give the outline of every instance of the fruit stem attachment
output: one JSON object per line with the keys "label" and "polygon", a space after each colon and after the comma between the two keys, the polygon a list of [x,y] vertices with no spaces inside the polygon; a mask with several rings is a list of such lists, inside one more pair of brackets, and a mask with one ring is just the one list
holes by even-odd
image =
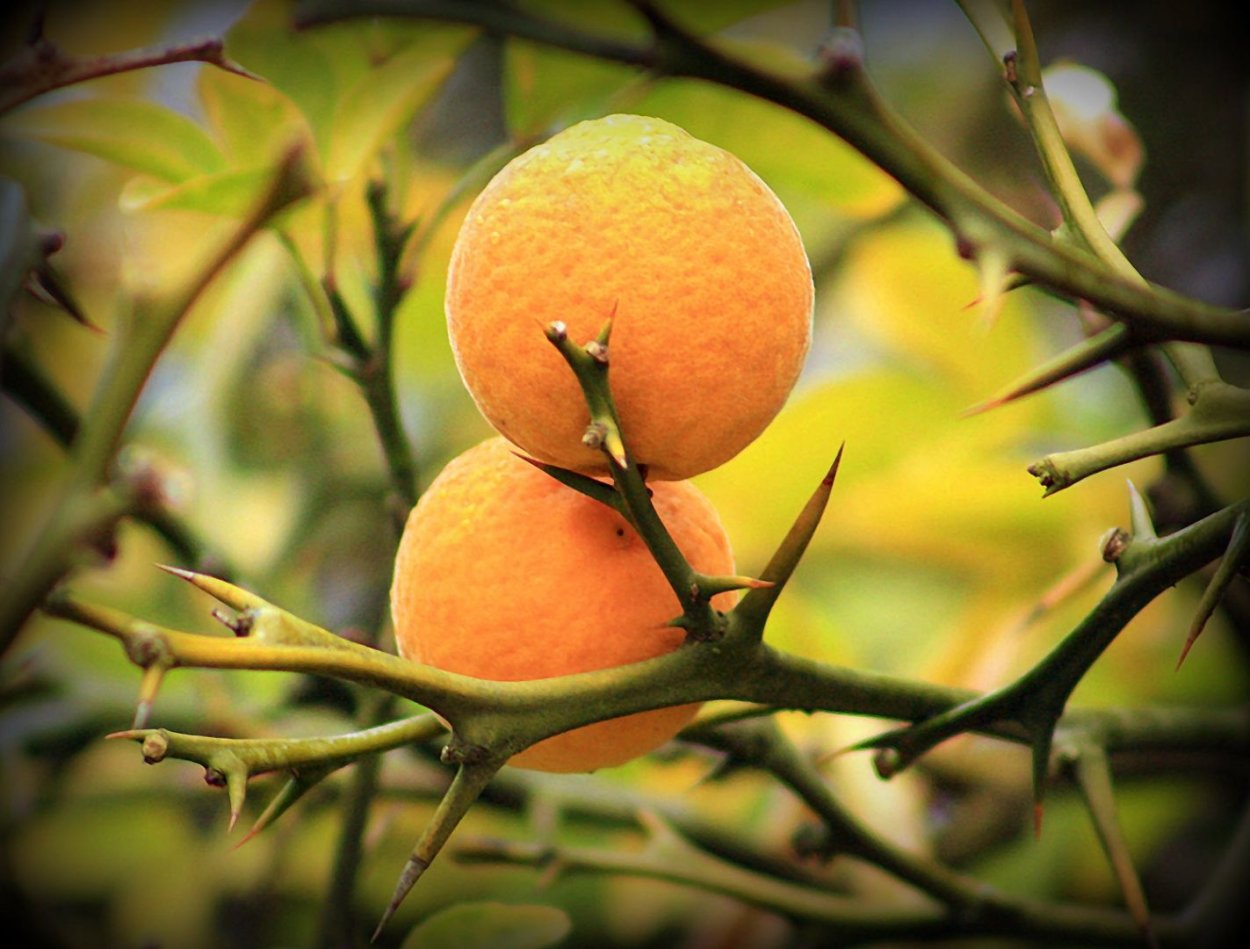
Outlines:
{"label": "fruit stem attachment", "polygon": [[[606,459],[618,502],[610,504],[631,522],[646,545],[674,591],[682,608],[682,615],[673,623],[686,629],[689,641],[707,641],[722,638],[725,627],[724,616],[711,605],[711,597],[724,590],[755,586],[758,582],[741,578],[706,577],[693,569],[679,549],[655,510],[641,469],[628,450],[608,381],[612,320],[611,315],[596,337],[581,347],[569,339],[566,325],[558,320],[545,326],[545,334],[571,368],[579,384],[589,412],[590,420],[583,443],[602,452]],[[581,491],[576,479],[552,474]],[[604,502],[601,490],[582,492]]]}

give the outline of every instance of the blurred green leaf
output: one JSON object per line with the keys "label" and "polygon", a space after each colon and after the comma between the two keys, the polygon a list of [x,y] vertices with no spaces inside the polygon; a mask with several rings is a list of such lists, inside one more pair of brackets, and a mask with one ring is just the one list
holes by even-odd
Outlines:
{"label": "blurred green leaf", "polygon": [[197,85],[199,98],[211,128],[221,146],[223,152],[233,167],[254,167],[272,161],[276,149],[295,136],[298,128],[307,133],[307,125],[291,100],[271,85],[217,69],[204,69],[199,74]]}
{"label": "blurred green leaf", "polygon": [[513,40],[508,42],[505,54],[505,111],[509,126],[517,136],[537,135],[553,126],[561,126],[622,108],[608,106],[615,98],[627,98],[626,92],[644,81],[635,70],[625,66],[604,62],[543,46]]}
{"label": "blurred green leaf", "polygon": [[361,20],[295,32],[293,25],[293,5],[279,0],[262,0],[234,25],[227,37],[227,51],[239,64],[261,76],[291,99],[312,129],[328,177],[337,181],[353,177],[381,142],[397,129],[450,72],[456,57],[475,33],[469,28],[395,20]]}
{"label": "blurred green leaf", "polygon": [[141,99],[95,97],[57,103],[25,110],[11,119],[12,125],[24,133],[51,143],[90,154],[130,169],[176,183],[197,175],[225,170],[225,162],[219,150],[204,130],[190,119],[164,106]]}
{"label": "blurred green leaf", "polygon": [[254,169],[232,170],[195,177],[170,187],[151,179],[136,178],[127,184],[120,197],[121,207],[130,211],[165,209],[197,211],[224,217],[238,217],[251,209],[262,190],[272,179],[272,173],[263,167]]}
{"label": "blurred green leaf", "polygon": [[331,181],[352,178],[383,141],[397,130],[438,87],[451,71],[457,56],[473,34],[466,31],[432,30],[429,35],[414,43],[344,90],[336,105],[331,126],[331,136],[325,148],[327,175]]}
{"label": "blurred green leaf", "polygon": [[245,15],[237,21],[226,36],[226,54],[246,69],[262,77],[287,96],[304,116],[319,142],[325,139],[331,125],[338,90],[334,59],[306,34],[296,34],[291,25],[291,4],[263,0],[251,5]]}
{"label": "blurred green leaf", "polygon": [[572,927],[566,912],[552,906],[538,905],[518,905],[487,901],[459,903],[432,915],[410,931],[402,945],[404,949],[543,949],[557,944],[567,936]]}

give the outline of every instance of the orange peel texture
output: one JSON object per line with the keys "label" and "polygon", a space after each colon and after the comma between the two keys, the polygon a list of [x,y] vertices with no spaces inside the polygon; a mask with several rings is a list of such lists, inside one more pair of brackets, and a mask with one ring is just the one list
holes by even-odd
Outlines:
{"label": "orange peel texture", "polygon": [[603,456],[580,443],[589,418],[572,373],[542,334],[542,325],[562,320],[577,344],[592,340],[612,316],[610,381],[627,445],[652,480],[688,478],[726,462],[759,435],[783,405],[801,370],[810,342],[814,291],[809,263],[793,220],[773,192],[741,160],[663,120],[633,115],[612,115],[574,125],[514,159],[492,179],[470,208],[453,251],[445,302],[449,333],[459,372],[478,406],[494,428],[534,458],[593,475],[605,471]]}

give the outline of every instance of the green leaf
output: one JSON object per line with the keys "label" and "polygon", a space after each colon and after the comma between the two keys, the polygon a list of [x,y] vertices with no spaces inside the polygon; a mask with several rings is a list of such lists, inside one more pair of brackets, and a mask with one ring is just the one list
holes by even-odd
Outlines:
{"label": "green leaf", "polygon": [[136,178],[127,184],[120,197],[120,205],[124,210],[132,211],[164,209],[198,211],[226,217],[239,217],[251,210],[265,186],[272,180],[272,171],[264,167],[226,171],[215,174],[199,176],[170,187],[149,178]]}
{"label": "green leaf", "polygon": [[509,127],[516,135],[523,137],[538,134],[552,125],[562,126],[615,111],[631,111],[626,98],[630,89],[644,89],[644,79],[632,68],[537,45],[513,40],[506,45],[504,103]]}
{"label": "green leaf", "polygon": [[[226,54],[246,69],[262,77],[289,98],[306,119],[319,143],[328,135],[339,91],[335,61],[310,34],[297,34],[291,26],[291,11],[288,4],[263,0],[253,4],[226,36]],[[336,28],[325,32],[341,32]]]}
{"label": "green leaf", "polygon": [[138,99],[96,97],[69,101],[26,110],[10,119],[13,127],[35,138],[92,155],[173,183],[198,175],[224,170],[225,163],[220,151],[203,129],[187,117],[155,103]]}
{"label": "green leaf", "polygon": [[458,903],[435,913],[411,930],[402,945],[402,949],[543,949],[557,944],[570,933],[571,923],[566,913],[558,908],[545,905],[518,905],[487,901]]}
{"label": "green leaf", "polygon": [[455,58],[473,35],[465,30],[434,30],[359,79],[352,87],[345,90],[334,112],[330,137],[323,148],[328,179],[345,180],[355,176],[382,143],[391,135],[435,92],[454,66]]}
{"label": "green leaf", "polygon": [[310,126],[329,177],[337,181],[353,176],[382,140],[404,122],[449,72],[456,56],[476,32],[470,28],[374,19],[338,23],[299,33],[292,28],[292,5],[280,0],[262,0],[251,7],[227,35],[227,52],[236,62],[265,79],[290,98]]}
{"label": "green leaf", "polygon": [[216,69],[205,69],[199,73],[198,94],[211,129],[219,142],[223,152],[232,165],[238,167],[255,167],[271,162],[277,150],[301,132],[308,136],[307,124],[290,99],[270,85]]}

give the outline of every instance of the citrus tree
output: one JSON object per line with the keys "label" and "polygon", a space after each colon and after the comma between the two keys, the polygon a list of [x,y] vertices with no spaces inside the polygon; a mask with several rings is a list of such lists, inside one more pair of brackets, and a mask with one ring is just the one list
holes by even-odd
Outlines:
{"label": "citrus tree", "polygon": [[[1109,76],[1062,55],[1064,28],[1106,25],[1023,3],[889,4],[383,1],[67,4],[12,15],[0,74],[3,448],[3,896],[6,921],[34,945],[589,945],[1226,944],[1244,920],[1250,832],[1246,806],[1250,394],[1243,266],[1217,266],[1245,235],[1223,204],[1183,195],[1157,167],[1198,168],[1193,194],[1218,194],[1237,136],[1208,134],[1200,150],[1166,130],[1222,115],[1218,97],[1175,108],[1183,78],[1213,58],[1213,33],[1161,83],[1122,106]],[[1114,49],[1149,48],[1143,26]]]}

